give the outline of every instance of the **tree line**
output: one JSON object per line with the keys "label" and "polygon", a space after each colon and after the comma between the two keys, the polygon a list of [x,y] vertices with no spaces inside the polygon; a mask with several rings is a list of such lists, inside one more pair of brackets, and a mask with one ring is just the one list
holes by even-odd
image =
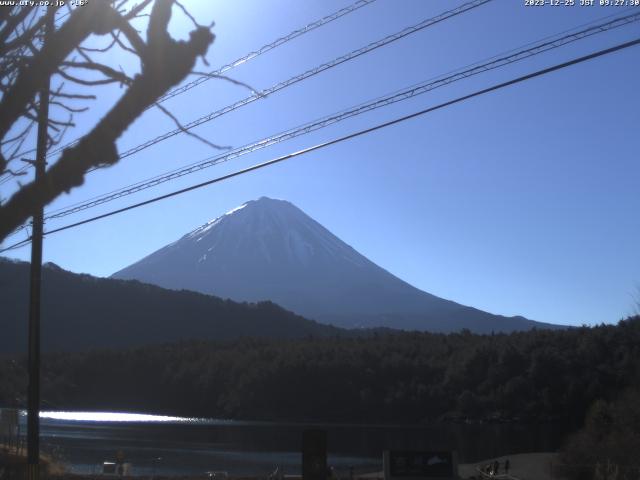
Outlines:
{"label": "tree line", "polygon": [[[465,331],[453,334],[381,331],[364,336],[307,337],[302,339],[260,339],[246,338],[230,341],[192,341],[122,350],[101,349],[87,352],[47,354],[43,359],[42,388],[44,406],[55,409],[119,410],[202,417],[268,420],[359,422],[502,421],[570,421],[579,426],[590,406],[597,400],[610,401],[639,380],[640,340],[640,317],[636,316],[614,324],[558,330],[536,330],[508,334],[478,335]],[[0,361],[0,406],[24,406],[26,397],[26,366],[24,358],[5,358]]]}

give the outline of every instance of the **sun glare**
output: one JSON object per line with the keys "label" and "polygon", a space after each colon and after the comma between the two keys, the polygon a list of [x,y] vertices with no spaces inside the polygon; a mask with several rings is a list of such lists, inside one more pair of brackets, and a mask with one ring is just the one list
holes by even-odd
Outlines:
{"label": "sun glare", "polygon": [[154,415],[129,413],[111,412],[72,412],[62,411],[58,412],[52,411],[44,411],[40,413],[40,418],[44,418],[57,420],[80,421],[105,422],[155,422],[159,423],[176,422],[192,422],[194,419],[182,417],[178,417]]}

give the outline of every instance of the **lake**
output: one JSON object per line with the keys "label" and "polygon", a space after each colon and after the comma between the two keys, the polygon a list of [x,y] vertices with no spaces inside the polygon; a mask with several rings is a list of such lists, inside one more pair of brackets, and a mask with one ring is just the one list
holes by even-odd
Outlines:
{"label": "lake", "polygon": [[86,412],[42,412],[41,425],[42,451],[51,453],[75,473],[98,473],[102,461],[113,461],[118,450],[124,451],[126,462],[132,462],[132,475],[205,475],[209,471],[224,471],[236,475],[265,475],[278,467],[288,474],[300,474],[302,432],[307,428],[324,428],[327,432],[329,464],[345,476],[352,466],[356,473],[381,469],[382,452],[387,449],[457,450],[461,463],[469,463],[500,455],[539,451],[556,451],[560,446],[569,427],[556,424],[487,424],[441,423],[430,425],[329,425],[199,419],[147,415]]}

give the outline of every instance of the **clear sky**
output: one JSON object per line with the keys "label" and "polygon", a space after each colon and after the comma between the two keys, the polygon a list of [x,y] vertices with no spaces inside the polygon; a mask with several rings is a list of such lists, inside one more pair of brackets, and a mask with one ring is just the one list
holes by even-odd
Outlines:
{"label": "clear sky", "polygon": [[[575,325],[617,321],[634,312],[640,280],[640,188],[640,46],[517,85],[267,169],[45,238],[44,258],[72,271],[106,277],[235,206],[264,195],[289,200],[371,260],[415,286],[433,294],[494,313],[525,316],[534,320]],[[405,38],[194,129],[212,142],[236,147],[605,16],[633,11],[623,7],[526,7],[523,0],[497,0]],[[460,1],[381,0],[284,45],[227,73],[260,90],[464,2]],[[640,36],[639,22],[507,67],[467,79],[421,96],[183,178],[47,225],[50,229],[191,184],[463,95],[500,81]],[[216,39],[207,57],[213,69],[285,34],[350,4],[349,0],[269,0],[204,1],[186,0],[185,4],[203,24],[214,20]],[[49,208],[60,208],[215,154],[211,148],[180,134],[104,170],[89,174],[85,185],[60,198]],[[164,104],[185,123],[250,94],[246,89],[214,79]],[[118,142],[122,151],[175,127],[158,111],[148,111]],[[91,112],[77,117],[78,129],[67,136],[68,141],[91,126],[123,90],[104,87]],[[175,11],[171,30],[183,37],[191,25]],[[113,53],[113,63],[133,68],[132,59]],[[10,253],[13,258],[29,259],[29,247]],[[1,195],[7,197],[16,185],[3,184]]]}

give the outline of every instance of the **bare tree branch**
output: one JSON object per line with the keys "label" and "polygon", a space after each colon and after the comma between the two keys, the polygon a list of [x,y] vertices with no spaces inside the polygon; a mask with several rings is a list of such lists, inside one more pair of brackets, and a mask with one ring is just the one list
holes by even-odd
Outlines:
{"label": "bare tree branch", "polygon": [[89,86],[95,86],[109,84],[113,83],[117,83],[120,81],[113,78],[109,78],[97,80],[87,80],[76,77],[66,73],[63,69],[59,69],[55,72],[64,78],[72,82],[80,85]]}
{"label": "bare tree branch", "polygon": [[[5,203],[0,206],[0,241],[29,218],[39,206],[46,205],[61,194],[83,184],[85,175],[91,168],[112,165],[119,160],[115,142],[137,118],[162,95],[180,82],[192,71],[197,59],[206,53],[215,37],[207,27],[199,27],[192,31],[188,41],[177,41],[172,39],[167,30],[171,14],[172,0],[155,0],[148,25],[147,42],[144,47],[141,73],[135,76],[131,84],[121,98],[87,135],[63,151],[58,161],[47,170],[41,181],[26,184]],[[110,21],[94,25],[91,18],[84,18],[93,30],[85,25],[75,25],[80,31],[71,32],[66,28],[80,14],[93,9],[87,8],[74,10],[68,22],[55,33],[57,44],[64,52],[53,52],[51,45],[45,45],[34,60],[29,72],[51,73],[56,70],[67,56],[91,31],[101,34],[108,33],[107,27],[120,28],[122,17],[110,7],[106,14]],[[9,96],[5,94],[0,102],[0,117],[4,118],[5,112],[12,113],[15,120],[27,106],[40,83],[32,81],[28,86],[18,90],[21,99],[9,102]],[[108,4],[96,0],[86,6],[103,5],[90,12],[94,14]],[[0,121],[0,139],[9,128]],[[41,55],[46,49],[53,58],[47,61]]]}
{"label": "bare tree branch", "polygon": [[243,87],[249,90],[253,95],[267,96],[262,94],[255,89],[250,85],[246,83],[232,78],[224,75],[215,74],[204,72],[194,71],[190,73],[198,76],[202,76],[210,78],[220,79],[231,83],[235,85]]}
{"label": "bare tree branch", "polygon": [[133,48],[128,47],[120,40],[118,35],[112,34],[113,38],[118,44],[122,48],[130,52],[140,56],[140,57],[144,63],[147,52],[147,46],[138,33],[127,21],[120,17],[118,20],[118,27],[125,36]]}
{"label": "bare tree branch", "polygon": [[[94,48],[82,46],[78,46],[77,50],[80,52],[88,52],[103,53],[108,51],[114,46],[116,42],[115,37],[106,47],[100,48]],[[111,33],[112,36],[118,35],[120,33],[118,32],[115,34]]]}
{"label": "bare tree branch", "polygon": [[92,100],[93,100],[97,99],[95,95],[85,94],[71,94],[62,92],[58,92],[56,93],[52,93],[52,97],[55,97],[71,99]]}
{"label": "bare tree branch", "polygon": [[50,105],[54,105],[58,106],[71,113],[81,113],[86,111],[89,110],[89,107],[74,108],[67,105],[61,102],[59,102],[54,100],[50,100]]}
{"label": "bare tree branch", "polygon": [[110,79],[123,84],[129,85],[134,81],[122,72],[115,70],[108,66],[90,61],[84,62],[65,61],[61,63],[63,67],[78,68],[98,71]]}
{"label": "bare tree branch", "polygon": [[154,105],[170,118],[171,118],[179,130],[180,130],[184,133],[213,148],[217,150],[229,150],[233,147],[229,146],[222,146],[215,144],[204,138],[185,128],[177,118],[172,113],[159,103],[155,103]]}
{"label": "bare tree branch", "polygon": [[152,0],[144,0],[139,4],[133,7],[124,17],[125,20],[130,20],[134,18],[152,2]]}
{"label": "bare tree branch", "polygon": [[197,28],[201,27],[201,26],[189,12],[178,0],[174,0],[176,5],[180,8],[187,18],[189,18],[192,22],[195,28]]}
{"label": "bare tree branch", "polygon": [[25,171],[14,171],[10,169],[5,169],[5,171],[1,173],[3,174],[1,175],[6,175],[6,174],[10,175],[14,177],[23,176],[27,174],[27,172]]}
{"label": "bare tree branch", "polygon": [[82,8],[74,10],[69,19],[62,27],[51,35],[51,40],[44,45],[41,50],[34,54],[33,60],[29,67],[20,71],[16,80],[2,98],[0,102],[0,138],[4,137],[15,119],[20,116],[25,109],[27,104],[42,87],[45,79],[58,69],[61,62],[83,41],[92,33],[99,33],[104,32],[110,19],[112,26],[115,13],[110,6],[108,0],[94,0]]}

